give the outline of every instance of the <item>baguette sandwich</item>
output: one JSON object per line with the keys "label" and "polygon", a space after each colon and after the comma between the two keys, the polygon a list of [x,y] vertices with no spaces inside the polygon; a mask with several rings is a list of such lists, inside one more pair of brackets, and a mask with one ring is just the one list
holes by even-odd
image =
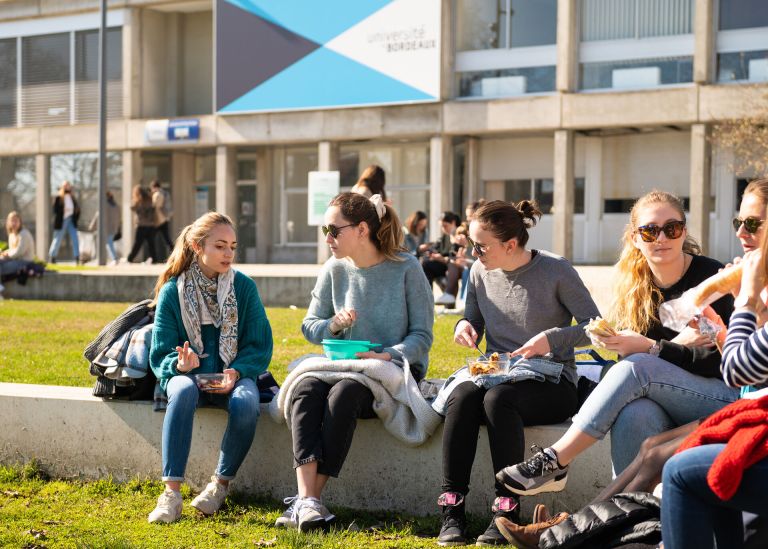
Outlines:
{"label": "baguette sandwich", "polygon": [[696,287],[693,294],[693,299],[695,307],[702,307],[709,304],[708,300],[714,293],[727,294],[741,282],[742,268],[742,264],[737,264],[723,270],[705,280]]}

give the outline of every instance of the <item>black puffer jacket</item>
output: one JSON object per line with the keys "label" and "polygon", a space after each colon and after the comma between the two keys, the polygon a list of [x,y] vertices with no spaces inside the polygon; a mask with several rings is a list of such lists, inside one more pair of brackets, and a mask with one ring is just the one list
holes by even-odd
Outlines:
{"label": "black puffer jacket", "polygon": [[595,549],[620,547],[630,543],[644,543],[655,544],[661,542],[660,500],[653,495],[643,492],[621,493],[607,500],[588,505],[561,523],[545,531],[539,542],[539,549],[550,549],[587,548]]}

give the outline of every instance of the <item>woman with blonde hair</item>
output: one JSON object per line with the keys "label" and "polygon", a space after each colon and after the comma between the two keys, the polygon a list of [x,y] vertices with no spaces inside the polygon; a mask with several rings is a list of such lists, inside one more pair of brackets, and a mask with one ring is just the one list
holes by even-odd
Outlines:
{"label": "woman with blonde hair", "polygon": [[[726,386],[720,376],[720,353],[708,337],[689,326],[679,333],[661,325],[658,310],[661,303],[675,298],[717,272],[724,265],[700,254],[700,248],[687,232],[682,200],[670,193],[654,190],[637,200],[633,207],[623,238],[623,247],[616,269],[615,299],[609,318],[619,331],[615,336],[598,338],[606,348],[617,353],[623,359],[611,367],[574,417],[567,433],[550,447],[539,451],[527,461],[507,467],[497,473],[497,479],[516,493],[526,495],[562,490],[566,485],[568,463],[610,431],[613,468],[618,475],[633,461],[645,439],[708,415],[737,399],[739,392]],[[729,294],[711,305],[726,324],[733,309],[733,298]]]}
{"label": "woman with blonde hair", "polygon": [[5,225],[8,236],[8,249],[0,253],[0,259],[5,260],[14,260],[33,261],[35,253],[35,243],[34,238],[28,229],[23,226],[21,215],[16,211],[11,211],[7,216]]}
{"label": "woman with blonde hair", "polygon": [[[322,228],[332,255],[319,274],[302,328],[305,339],[318,345],[325,339],[369,340],[381,344],[381,350],[357,353],[357,357],[393,362],[398,366],[408,364],[413,377],[418,381],[425,377],[433,335],[433,298],[418,261],[402,248],[402,226],[393,208],[385,204],[379,194],[369,198],[348,191],[333,198],[325,214],[325,224]],[[296,470],[298,494],[285,500],[291,505],[276,522],[277,526],[292,527],[304,531],[325,527],[334,517],[321,502],[322,491],[330,477],[338,477],[351,445],[357,419],[374,418],[374,395],[368,387],[357,380],[345,379],[332,384],[311,376],[298,381],[289,404],[293,445],[293,463]]]}
{"label": "woman with blonde hair", "polygon": [[[255,284],[249,277],[232,269],[236,247],[236,237],[232,221],[225,215],[210,211],[184,229],[179,237],[154,290],[156,308],[149,365],[169,398],[162,433],[162,479],[167,486],[149,517],[149,522],[173,522],[182,516],[182,498],[179,491],[190,450],[194,414],[198,404],[208,404],[227,409],[229,418],[222,442],[218,465],[210,483],[190,504],[205,515],[215,514],[226,498],[230,482],[235,476],[252,443],[259,414],[259,393],[256,383],[257,377],[267,369],[272,355],[272,331]],[[224,373],[225,380],[216,388],[199,388],[194,374]]]}

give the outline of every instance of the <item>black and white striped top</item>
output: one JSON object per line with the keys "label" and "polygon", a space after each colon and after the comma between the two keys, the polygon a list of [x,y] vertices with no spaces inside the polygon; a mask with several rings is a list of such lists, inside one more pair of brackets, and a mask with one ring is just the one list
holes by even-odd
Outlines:
{"label": "black and white striped top", "polygon": [[768,383],[768,324],[757,330],[755,312],[742,309],[734,312],[731,317],[722,356],[721,370],[725,383],[732,387],[740,387],[750,385],[762,385]]}

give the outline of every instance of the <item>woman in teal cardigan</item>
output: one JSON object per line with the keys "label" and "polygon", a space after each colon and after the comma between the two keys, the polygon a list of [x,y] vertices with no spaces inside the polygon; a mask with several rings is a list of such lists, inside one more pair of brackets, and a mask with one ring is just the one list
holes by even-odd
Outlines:
{"label": "woman in teal cardigan", "polygon": [[[214,514],[224,502],[229,486],[252,444],[259,413],[259,395],[256,378],[267,369],[272,355],[272,337],[271,328],[254,282],[247,276],[230,268],[235,256],[236,238],[232,222],[226,215],[208,212],[183,230],[155,287],[156,310],[149,364],[169,398],[162,433],[162,478],[167,486],[148,518],[149,522],[173,522],[182,516],[182,498],[179,491],[190,451],[194,413],[199,404],[208,404],[224,408],[229,414],[217,468],[209,484],[190,504],[205,515]],[[194,376],[201,373],[224,373],[226,378],[222,387],[199,389]]]}

